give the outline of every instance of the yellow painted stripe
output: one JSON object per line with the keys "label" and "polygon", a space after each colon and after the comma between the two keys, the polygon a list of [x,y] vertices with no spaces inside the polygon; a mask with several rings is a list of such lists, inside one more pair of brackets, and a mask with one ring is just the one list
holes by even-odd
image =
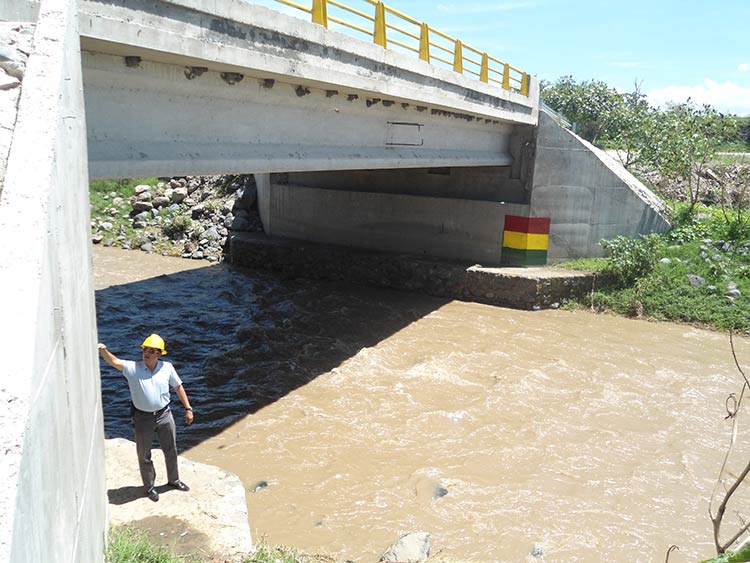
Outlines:
{"label": "yellow painted stripe", "polygon": [[504,230],[503,246],[516,249],[525,250],[548,250],[549,244],[549,234],[544,234],[524,233]]}

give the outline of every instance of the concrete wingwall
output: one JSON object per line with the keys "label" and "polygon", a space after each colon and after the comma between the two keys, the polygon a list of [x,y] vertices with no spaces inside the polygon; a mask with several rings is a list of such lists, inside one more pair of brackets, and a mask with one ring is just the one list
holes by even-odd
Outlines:
{"label": "concrete wingwall", "polygon": [[[46,0],[40,5],[32,47],[26,66],[0,203],[0,310],[4,319],[0,325],[0,353],[3,359],[0,382],[3,411],[0,421],[0,445],[3,451],[0,499],[0,560],[16,563],[74,563],[103,561],[107,527],[102,407],[96,346],[96,326],[89,232],[89,213],[86,138],[76,0]],[[0,6],[0,20],[14,17]]]}
{"label": "concrete wingwall", "polygon": [[598,241],[620,235],[632,237],[651,232],[663,232],[669,229],[666,204],[609,155],[557,124],[555,120],[540,110],[536,142],[536,153],[531,190],[530,215],[551,218],[548,260],[552,262],[581,257],[601,256],[604,251]]}

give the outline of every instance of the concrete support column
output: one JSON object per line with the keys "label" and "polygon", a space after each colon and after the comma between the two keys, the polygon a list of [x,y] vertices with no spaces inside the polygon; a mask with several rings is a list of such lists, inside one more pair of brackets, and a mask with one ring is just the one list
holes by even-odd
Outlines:
{"label": "concrete support column", "polygon": [[271,192],[272,188],[271,181],[271,173],[256,173],[254,175],[256,182],[257,202],[259,213],[264,230],[267,235],[273,234],[271,230]]}

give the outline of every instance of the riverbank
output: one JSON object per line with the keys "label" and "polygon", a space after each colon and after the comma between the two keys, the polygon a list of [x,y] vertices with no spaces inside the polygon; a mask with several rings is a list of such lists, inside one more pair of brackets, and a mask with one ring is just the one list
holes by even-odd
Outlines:
{"label": "riverbank", "polygon": [[173,554],[180,556],[198,556],[203,561],[220,561],[230,563],[241,563],[253,552],[245,495],[245,488],[237,476],[213,466],[197,462],[183,456],[179,458],[180,478],[192,488],[187,492],[178,491],[165,484],[163,454],[159,448],[153,448],[152,454],[157,474],[157,491],[160,495],[159,502],[153,502],[144,495],[134,443],[123,438],[105,440],[105,454],[110,527],[126,526],[145,533],[149,541],[154,545],[167,547]]}

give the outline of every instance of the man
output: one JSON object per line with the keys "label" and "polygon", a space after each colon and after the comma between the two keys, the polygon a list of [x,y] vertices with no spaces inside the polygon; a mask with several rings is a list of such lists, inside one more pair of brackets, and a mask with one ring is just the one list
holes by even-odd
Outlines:
{"label": "man", "polygon": [[104,343],[98,343],[100,354],[109,365],[122,372],[128,382],[131,396],[131,408],[139,466],[142,479],[148,498],[155,502],[159,500],[159,495],[155,488],[155,471],[151,456],[151,446],[155,432],[164,455],[167,471],[168,485],[181,491],[188,491],[189,487],[179,479],[176,439],[176,426],[169,406],[170,400],[170,385],[174,388],[186,411],[185,422],[189,425],[194,421],[194,414],[180,378],[171,363],[158,359],[166,353],[164,341],[158,334],[152,334],[144,340],[142,346],[142,361],[138,362],[120,359],[110,352]]}

